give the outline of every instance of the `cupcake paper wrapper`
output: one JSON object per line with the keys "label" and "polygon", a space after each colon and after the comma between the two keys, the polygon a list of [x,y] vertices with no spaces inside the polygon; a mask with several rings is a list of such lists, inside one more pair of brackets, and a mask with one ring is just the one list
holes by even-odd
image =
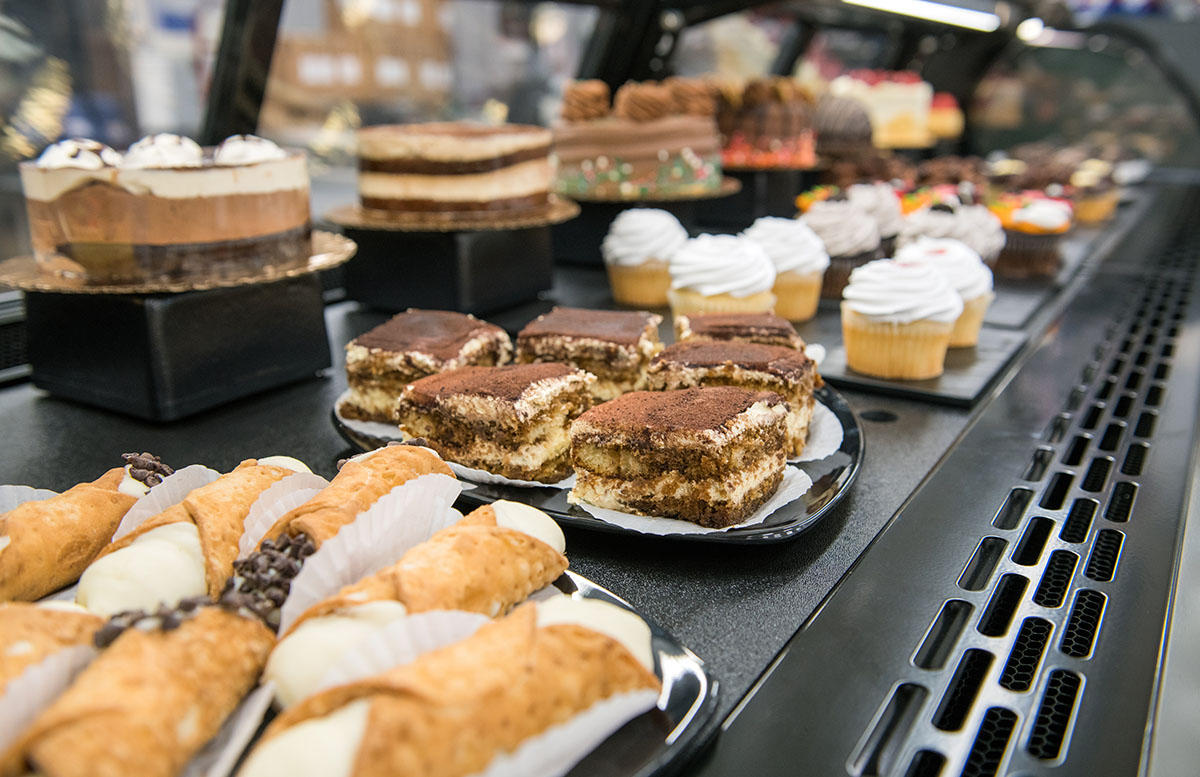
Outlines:
{"label": "cupcake paper wrapper", "polygon": [[344,527],[306,560],[291,586],[290,593],[282,608],[279,633],[283,634],[298,617],[310,607],[341,589],[393,563],[412,547],[455,522],[460,515],[451,508],[461,491],[460,483],[453,478],[436,473],[422,475],[399,485]]}
{"label": "cupcake paper wrapper", "polygon": [[573,474],[562,480],[555,483],[547,483],[509,478],[485,471],[464,466],[450,461],[446,462],[458,477],[480,484],[493,485],[501,485],[530,488],[535,487],[567,489],[572,488],[576,482]]}
{"label": "cupcake paper wrapper", "polygon": [[330,485],[327,480],[312,473],[296,473],[272,485],[262,492],[251,506],[244,523],[244,531],[239,543],[238,559],[244,558],[253,552],[263,537],[279,517],[305,503],[321,490]]}
{"label": "cupcake paper wrapper", "polygon": [[804,496],[813,484],[811,478],[801,470],[788,466],[784,471],[782,481],[771,498],[746,520],[736,525],[719,529],[700,526],[689,521],[660,517],[649,517],[596,506],[582,501],[575,504],[597,519],[635,532],[660,536],[684,534],[703,534],[724,532],[736,528],[743,528],[761,523],[776,510]]}
{"label": "cupcake paper wrapper", "polygon": [[773,309],[776,299],[774,294],[769,291],[762,292],[743,297],[736,297],[728,294],[705,295],[689,289],[669,289],[668,298],[673,315],[700,313],[735,312],[766,312]]}
{"label": "cupcake paper wrapper", "polygon": [[23,485],[0,485],[0,515],[9,512],[25,502],[40,501],[58,495],[58,492],[47,489],[40,489]]}
{"label": "cupcake paper wrapper", "polygon": [[225,722],[217,734],[182,770],[180,777],[228,777],[236,766],[239,758],[260,726],[269,708],[274,690],[273,685],[267,684],[257,688],[246,697]]}
{"label": "cupcake paper wrapper", "polygon": [[123,518],[112,538],[115,541],[135,530],[148,519],[179,503],[193,490],[208,484],[219,478],[221,473],[199,464],[181,468],[165,478],[137,500]]}
{"label": "cupcake paper wrapper", "polygon": [[74,645],[55,652],[33,665],[9,682],[0,701],[0,752],[4,752],[25,730],[70,684],[74,679],[99,652],[89,645]]}
{"label": "cupcake paper wrapper", "polygon": [[324,689],[353,682],[385,672],[394,667],[410,663],[423,654],[460,641],[470,636],[490,619],[483,614],[458,611],[432,611],[411,615],[392,622],[357,643],[328,669],[314,693]]}
{"label": "cupcake paper wrapper", "polygon": [[809,424],[807,440],[803,451],[800,456],[788,459],[788,463],[796,463],[816,461],[826,458],[839,450],[845,434],[841,423],[833,412],[818,400],[814,404],[812,416]]}

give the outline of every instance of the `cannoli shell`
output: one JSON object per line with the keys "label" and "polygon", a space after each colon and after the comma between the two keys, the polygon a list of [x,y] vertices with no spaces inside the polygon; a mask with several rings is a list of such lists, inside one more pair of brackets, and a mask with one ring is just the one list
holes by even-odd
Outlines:
{"label": "cannoli shell", "polygon": [[347,461],[328,486],[304,504],[285,514],[268,530],[263,539],[275,539],[286,533],[290,535],[305,534],[318,547],[396,486],[424,474],[438,473],[453,477],[453,473],[445,462],[430,450],[413,445],[395,445],[380,449],[364,459]]}
{"label": "cannoli shell", "polygon": [[265,734],[265,739],[307,719],[324,716],[355,700],[370,698],[367,726],[351,773],[356,777],[384,777],[401,774],[429,777],[463,777],[481,772],[496,755],[516,749],[522,742],[616,694],[660,687],[659,680],[618,642],[603,634],[580,626],[559,624],[537,629],[535,605],[525,605],[503,619],[489,623],[466,640],[422,656],[414,662],[361,682],[335,687],[304,700],[275,719]]}
{"label": "cannoli shell", "polygon": [[473,511],[455,524],[436,533],[429,540],[410,549],[397,563],[345,588],[306,611],[295,623],[371,601],[390,600],[401,602],[410,614],[436,610],[460,610],[480,613],[492,617],[505,612],[560,576],[569,565],[566,557],[548,545],[522,532],[498,526],[492,506],[483,506]]}
{"label": "cannoli shell", "polygon": [[65,647],[90,644],[95,633],[103,623],[103,618],[87,613],[46,608],[23,602],[0,603],[0,696],[9,682],[31,666]]}
{"label": "cannoli shell", "polygon": [[194,489],[179,503],[144,522],[136,529],[104,549],[102,556],[125,547],[150,530],[176,522],[190,522],[196,525],[206,563],[206,579],[210,597],[218,597],[232,572],[232,565],[237,556],[239,543],[250,508],[265,489],[295,472],[286,468],[259,464],[252,459],[241,462],[235,469],[204,486]]}
{"label": "cannoli shell", "polygon": [[26,764],[45,777],[174,777],[203,745],[215,735],[258,677],[274,639],[272,633],[261,622],[209,606],[170,631],[131,628],[122,633],[26,731],[0,761],[0,776],[17,775]]}
{"label": "cannoli shell", "polygon": [[124,515],[137,499],[117,490],[125,474],[123,468],[113,468],[95,481],[79,484],[59,495],[43,500],[24,503],[0,517],[0,536],[10,537],[10,544],[0,551],[0,600],[33,601],[76,581],[109,541]]}

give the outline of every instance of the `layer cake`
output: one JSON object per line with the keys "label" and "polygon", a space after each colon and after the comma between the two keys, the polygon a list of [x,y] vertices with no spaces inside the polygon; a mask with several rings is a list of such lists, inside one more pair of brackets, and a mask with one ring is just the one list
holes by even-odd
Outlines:
{"label": "layer cake", "polygon": [[571,461],[578,479],[567,500],[639,514],[687,520],[706,527],[723,528],[743,521],[772,496],[781,481],[785,464],[786,404],[778,394],[731,387],[713,387],[661,392],[633,392],[596,407],[581,416],[571,427]]}
{"label": "layer cake", "polygon": [[304,153],[285,151],[269,141],[252,136],[232,136],[217,147],[204,149],[188,138],[163,133],[139,140],[123,155],[93,140],[66,140],[47,148],[38,160],[19,165],[35,255],[43,268],[98,284],[128,284],[159,281],[202,280],[253,275],[273,267],[284,269],[307,265],[311,252],[309,181]]}
{"label": "layer cake", "polygon": [[448,311],[410,309],[351,341],[346,347],[346,372],[351,393],[340,409],[346,418],[394,423],[396,401],[407,384],[432,374],[467,366],[495,366],[507,363],[511,359],[512,347],[508,334],[501,328],[466,314]]}
{"label": "layer cake", "polygon": [[365,208],[389,211],[441,212],[510,211],[540,207],[548,203],[553,174],[550,159],[551,133],[543,128],[524,125],[488,125],[446,122],[408,125],[384,125],[365,128],[358,132],[359,173],[358,186],[361,204]]}
{"label": "layer cake", "polygon": [[658,335],[661,316],[642,311],[605,311],[557,307],[528,324],[518,335],[516,360],[521,363],[548,362],[562,362],[591,373],[597,378],[591,389],[596,401],[607,401],[623,393],[644,388],[648,363],[663,347]]}
{"label": "layer cake", "polygon": [[486,367],[466,367],[419,379],[405,387],[396,409],[401,428],[410,435],[426,439],[429,446],[449,461],[510,478],[555,483],[570,474],[568,430],[572,422],[592,405],[590,387],[595,377],[564,364],[545,363]]}
{"label": "layer cake", "polygon": [[788,405],[786,446],[789,456],[798,456],[803,452],[815,401],[814,390],[823,384],[813,361],[801,350],[787,347],[752,343],[689,341],[675,344],[667,348],[652,361],[648,374],[648,387],[653,390],[671,390],[702,386],[735,386],[750,390],[775,392],[786,400]]}
{"label": "layer cake", "polygon": [[788,347],[802,350],[806,345],[790,321],[771,313],[711,313],[683,315],[676,316],[674,320],[675,335],[678,342],[693,340],[708,341],[744,342]]}

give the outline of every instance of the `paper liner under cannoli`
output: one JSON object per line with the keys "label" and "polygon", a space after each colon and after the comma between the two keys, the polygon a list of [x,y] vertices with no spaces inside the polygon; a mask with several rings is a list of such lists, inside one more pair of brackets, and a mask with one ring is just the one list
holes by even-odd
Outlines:
{"label": "paper liner under cannoli", "polygon": [[30,667],[63,648],[78,645],[90,645],[93,636],[103,623],[102,619],[86,612],[47,607],[21,602],[0,603],[0,696],[4,692],[9,682]]}
{"label": "paper liner under cannoli", "polygon": [[0,600],[33,601],[72,583],[103,549],[136,498],[117,490],[125,476],[124,468],[113,468],[93,482],[81,483],[59,495],[46,499],[24,503],[0,517]]}
{"label": "paper liner under cannoli", "polygon": [[439,473],[453,477],[451,470],[439,456],[429,449],[410,445],[393,445],[354,457],[346,462],[328,486],[302,505],[282,516],[267,532],[264,538],[273,540],[284,534],[304,534],[318,547],[384,495],[405,482],[424,474]]}
{"label": "paper liner under cannoli", "polygon": [[0,758],[0,776],[9,777],[29,769],[45,777],[173,777],[214,734],[254,684],[273,642],[273,634],[261,622],[214,607],[203,607],[172,629],[129,627],[82,672],[64,694],[58,698]]}
{"label": "paper liner under cannoli", "polygon": [[[606,632],[556,618],[543,619],[543,605],[528,604],[501,620],[487,624],[463,641],[423,655],[411,663],[372,678],[326,690],[303,701],[276,718],[240,773],[242,777],[294,774],[369,777],[404,774],[428,777],[462,777],[479,773],[497,758],[517,751],[522,744],[606,700],[634,691],[658,691],[661,685],[648,664],[649,631],[636,617],[621,610],[621,617],[634,619],[644,631],[644,655],[640,655]],[[306,724],[330,722],[319,730],[305,731]]]}
{"label": "paper liner under cannoli", "polygon": [[231,575],[246,517],[251,507],[265,489],[296,472],[292,469],[259,463],[250,458],[230,472],[188,493],[181,501],[142,523],[135,529],[108,546],[81,577],[77,601],[91,611],[106,616],[126,609],[151,608],[161,602],[172,605],[183,598],[205,593],[212,598],[218,596]]}
{"label": "paper liner under cannoli", "polygon": [[556,579],[566,570],[565,541],[559,528],[549,516],[524,504],[502,501],[478,509],[409,550],[396,563],[346,587],[303,612],[289,627],[269,661],[266,676],[279,687],[278,697],[282,704],[292,704],[312,692],[336,658],[371,632],[408,615],[437,610],[460,610],[494,617],[505,612]]}

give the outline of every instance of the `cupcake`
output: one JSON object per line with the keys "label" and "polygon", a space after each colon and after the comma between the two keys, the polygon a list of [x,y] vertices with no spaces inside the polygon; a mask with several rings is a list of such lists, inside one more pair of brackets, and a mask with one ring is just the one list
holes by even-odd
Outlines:
{"label": "cupcake", "polygon": [[1074,191],[1074,217],[1080,224],[1097,224],[1112,218],[1119,201],[1119,191],[1112,177],[1112,165],[1105,161],[1096,159],[1088,159],[1071,176],[1070,183]]}
{"label": "cupcake", "polygon": [[963,311],[955,322],[950,338],[949,347],[973,347],[976,343],[988,307],[994,297],[992,273],[982,261],[978,253],[961,241],[951,238],[936,238],[922,237],[900,249],[894,258],[898,262],[927,262],[942,272],[963,301]]}
{"label": "cupcake", "polygon": [[821,295],[825,299],[840,299],[850,273],[854,268],[883,256],[877,223],[862,208],[847,200],[832,199],[813,203],[801,220],[811,228],[822,241],[830,258],[830,265],[824,276]]}
{"label": "cupcake", "polygon": [[794,321],[807,321],[816,314],[824,272],[829,265],[830,259],[821,240],[812,229],[799,220],[779,217],[764,217],[757,219],[742,236],[760,245],[775,266],[776,276],[772,291],[776,295],[775,311],[779,316]]}
{"label": "cupcake", "polygon": [[896,242],[903,220],[899,198],[890,184],[878,182],[854,184],[847,189],[847,197],[849,201],[865,210],[875,221],[879,229],[881,249],[884,256],[892,256],[896,246]]}
{"label": "cupcake", "polygon": [[1000,219],[1005,231],[1006,241],[994,269],[998,276],[1006,278],[1053,278],[1059,272],[1061,265],[1060,243],[1062,237],[1071,227],[1071,207],[1068,202],[1043,197],[1023,198],[1007,198],[993,206],[993,211]]}
{"label": "cupcake", "polygon": [[963,308],[962,300],[941,271],[926,262],[913,263],[879,259],[853,270],[845,290],[841,307],[843,336],[847,366],[857,372],[878,378],[912,380],[935,378],[943,373],[946,352],[954,325]]}
{"label": "cupcake", "polygon": [[904,218],[898,240],[898,246],[903,247],[922,238],[949,238],[963,242],[976,252],[988,266],[994,265],[1006,241],[1004,228],[999,218],[982,205],[956,205],[945,201],[915,210]]}
{"label": "cupcake", "polygon": [[761,246],[745,238],[729,235],[704,234],[686,242],[672,257],[669,264],[671,281],[668,297],[673,314],[720,312],[763,312],[772,310],[776,296],[771,292],[776,274],[774,265]]}
{"label": "cupcake", "polygon": [[669,262],[671,256],[689,239],[686,230],[671,213],[661,209],[636,208],[622,211],[613,221],[602,244],[602,251],[614,299],[620,305],[636,307],[665,307],[667,303],[667,291],[670,285]]}

